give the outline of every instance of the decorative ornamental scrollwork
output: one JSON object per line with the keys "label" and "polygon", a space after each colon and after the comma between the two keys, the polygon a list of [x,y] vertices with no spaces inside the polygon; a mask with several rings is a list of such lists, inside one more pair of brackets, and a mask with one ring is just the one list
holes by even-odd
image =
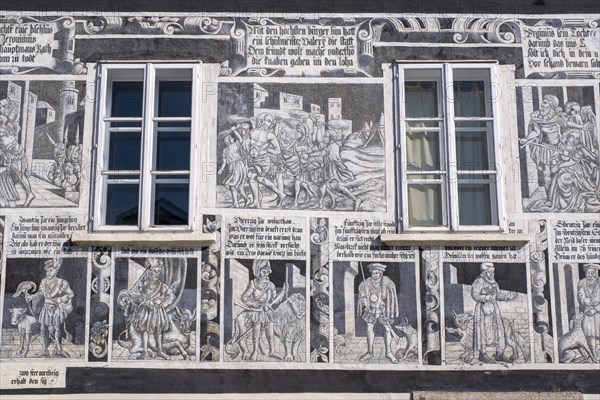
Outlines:
{"label": "decorative ornamental scrollwork", "polygon": [[[426,292],[424,297],[425,301],[425,324],[426,346],[424,351],[424,355],[441,351],[440,322],[440,292],[439,263],[437,257],[437,252],[430,250],[424,250],[422,260],[424,264],[422,269],[424,276]],[[427,357],[425,357],[423,362],[427,362]]]}
{"label": "decorative ornamental scrollwork", "polygon": [[109,317],[110,309],[111,275],[112,260],[111,255],[111,249],[97,247],[92,250],[92,276],[90,284],[90,293],[91,297],[90,306],[90,318],[89,345],[90,361],[105,361],[108,350],[108,326],[107,321]]}
{"label": "decorative ornamental scrollwork", "polygon": [[252,18],[248,18],[248,24],[255,25],[267,26],[268,25],[283,25],[283,22],[277,22],[274,20],[270,18],[262,17],[250,17]]}
{"label": "decorative ornamental scrollwork", "polygon": [[119,17],[115,17],[104,16],[100,17],[93,17],[87,18],[82,22],[82,26],[84,30],[84,32],[91,35],[96,34],[110,33],[121,32],[124,27],[126,23],[126,19]]}
{"label": "decorative ornamental scrollwork", "polygon": [[175,17],[128,17],[127,21],[131,23],[134,31],[153,33],[159,33],[169,35],[181,32],[183,30],[183,26],[179,23],[180,19]]}
{"label": "decorative ornamental scrollwork", "polygon": [[461,44],[466,42],[470,39],[476,43],[492,43],[509,44],[516,43],[520,35],[520,30],[515,20],[511,19],[485,18],[468,18],[460,17],[455,19],[452,26],[452,30],[456,32],[453,37],[454,41]]}
{"label": "decorative ornamental scrollwork", "polygon": [[96,358],[103,358],[107,355],[108,351],[108,338],[109,326],[106,320],[98,321],[94,323],[90,330],[89,345],[89,352]]}
{"label": "decorative ornamental scrollwork", "polygon": [[285,70],[280,68],[280,69],[255,68],[254,68],[249,68],[247,71],[247,75],[250,76],[265,77],[282,76],[285,74]]}
{"label": "decorative ornamental scrollwork", "polygon": [[192,34],[196,33],[209,35],[228,34],[227,29],[233,24],[232,20],[227,20],[214,18],[205,16],[199,17],[186,17],[183,22],[183,31],[180,33],[188,34]]}

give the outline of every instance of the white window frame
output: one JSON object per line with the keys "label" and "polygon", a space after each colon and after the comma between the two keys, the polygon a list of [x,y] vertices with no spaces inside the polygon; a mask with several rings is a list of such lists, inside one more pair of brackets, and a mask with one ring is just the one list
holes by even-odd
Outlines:
{"label": "white window frame", "polygon": [[[393,63],[394,89],[394,108],[395,116],[397,180],[398,200],[398,225],[402,231],[425,232],[464,232],[491,231],[502,232],[507,230],[505,214],[504,191],[503,179],[500,168],[500,163],[502,159],[501,142],[500,109],[499,102],[503,100],[500,95],[497,63],[483,62],[470,62],[466,63],[452,62],[437,63],[407,62],[399,62]],[[458,183],[457,164],[456,165],[455,121],[470,121],[468,117],[459,118],[454,116],[454,107],[450,96],[453,89],[453,71],[461,69],[488,69],[490,78],[491,116],[488,121],[492,122],[493,136],[493,146],[489,146],[494,158],[495,170],[475,170],[474,174],[496,175],[495,195],[490,196],[492,211],[496,211],[497,225],[459,225]],[[440,90],[438,99],[442,117],[436,120],[441,124],[444,133],[443,156],[439,161],[445,165],[447,190],[442,186],[442,208],[446,225],[430,227],[429,226],[410,226],[408,202],[408,184],[406,144],[406,128],[404,79],[406,70],[431,70],[436,69],[441,72],[439,83]],[[439,174],[439,171],[426,171],[430,174]],[[475,117],[470,120],[480,120],[488,118]],[[427,118],[415,118],[422,120]]]}
{"label": "white window frame", "polygon": [[[202,109],[202,62],[173,63],[114,63],[98,64],[97,91],[96,124],[95,159],[96,165],[93,191],[92,222],[92,230],[97,232],[108,231],[124,232],[155,231],[196,231],[200,229],[197,196],[200,158],[199,143]],[[188,223],[184,225],[151,225],[154,191],[153,176],[164,175],[165,172],[153,172],[155,135],[154,123],[164,119],[171,121],[178,119],[154,117],[156,90],[156,72],[163,70],[191,70],[192,87],[191,112],[190,117],[177,118],[183,121],[190,121],[190,163],[189,178]],[[141,122],[142,137],[141,150],[141,166],[139,172],[138,225],[105,225],[106,213],[107,175],[111,173],[108,169],[108,145],[109,135],[107,127],[109,121],[119,121],[119,118],[108,117],[107,113],[112,96],[112,82],[116,80],[127,80],[126,74],[131,73],[142,71],[144,86],[142,117],[137,119]],[[119,170],[118,174],[126,175],[128,171]],[[134,118],[123,118],[130,122]]]}

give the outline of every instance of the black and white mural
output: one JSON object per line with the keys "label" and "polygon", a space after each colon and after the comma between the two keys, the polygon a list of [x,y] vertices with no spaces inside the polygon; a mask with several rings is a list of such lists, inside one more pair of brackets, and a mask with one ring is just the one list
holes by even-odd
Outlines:
{"label": "black and white mural", "polygon": [[112,327],[113,334],[112,359],[116,361],[139,360],[196,360],[197,331],[195,322],[197,317],[197,260],[192,258],[163,258],[149,257],[144,259],[136,258],[119,258],[115,260],[114,286],[115,300]]}
{"label": "black and white mural", "polygon": [[536,86],[517,87],[517,94],[522,96],[522,105],[519,110],[519,137],[522,176],[523,206],[525,212],[586,213],[596,213],[600,211],[600,156],[597,101],[594,94],[594,86]]}
{"label": "black and white mural", "polygon": [[203,232],[216,234],[216,241],[203,251],[200,272],[201,285],[200,342],[200,361],[220,361],[221,315],[221,273],[221,217],[213,215],[204,215]]}
{"label": "black and white mural", "polygon": [[45,81],[3,80],[0,84],[0,207],[12,208],[57,207],[73,207],[79,204],[82,179],[90,176],[87,171],[82,174],[82,154],[84,113],[86,102],[85,82],[77,81]]}
{"label": "black and white mural", "polygon": [[557,299],[557,308],[558,354],[560,363],[598,363],[600,358],[600,342],[598,333],[600,328],[600,280],[598,276],[600,268],[600,264],[588,263],[558,263],[553,265],[553,270],[555,286],[555,295]]}
{"label": "black and white mural", "polygon": [[[140,13],[17,15],[8,12],[0,16],[0,150],[0,364],[20,367],[1,371],[3,389],[68,389],[78,379],[64,380],[68,372],[123,369],[196,370],[349,370],[370,373],[413,370],[544,371],[591,371],[600,364],[600,108],[600,18],[595,14],[543,17],[448,14],[327,15]],[[432,110],[431,117],[416,118],[431,160],[407,174],[400,162],[403,150],[402,126],[411,122],[399,102],[405,89],[394,63],[426,65],[414,83],[425,88],[444,82],[441,64],[453,62],[452,71],[473,68],[470,60],[494,60],[500,115],[449,119]],[[94,162],[105,156],[95,142],[99,125],[109,122],[139,154],[145,168],[114,174],[114,185],[144,182],[131,203],[146,211],[152,199],[150,187],[167,176],[188,182],[195,207],[189,214],[189,227],[144,225],[136,226],[96,229],[108,202],[101,198]],[[165,132],[179,132],[191,119],[194,138],[157,136],[145,116],[98,121],[98,109],[110,106],[98,66],[106,60],[147,69],[144,77],[119,71],[114,79],[139,83],[175,60],[200,60],[192,92],[197,96],[192,117],[152,121]],[[449,182],[456,143],[445,143],[446,129],[455,121],[468,148],[494,155],[497,197],[486,206],[498,211],[498,224],[483,232],[449,230],[471,189]],[[416,232],[403,231],[403,176],[452,201],[437,201],[448,221]],[[199,149],[184,178],[173,171],[155,170],[156,148],[179,140]],[[38,366],[57,380],[25,381],[18,375]],[[451,112],[450,103],[423,90],[423,104]],[[81,247],[71,235],[78,232],[105,239]],[[460,179],[489,179],[466,169],[459,172]],[[160,85],[147,80],[143,90],[160,92]],[[423,196],[422,209],[433,209],[430,196]],[[135,387],[123,377],[114,387]],[[480,87],[465,77],[463,87]],[[173,64],[165,76],[178,77]],[[154,105],[148,97],[144,114]]]}
{"label": "black and white mural", "polygon": [[334,361],[339,363],[392,364],[417,362],[419,350],[419,336],[417,330],[416,286],[415,267],[414,263],[363,262],[357,261],[343,262],[333,262],[334,343],[335,347]]}
{"label": "black and white mural", "polygon": [[[382,104],[383,91],[380,85],[365,84],[361,85],[348,84],[333,86],[324,84],[224,83],[219,85],[219,100],[217,150],[219,162],[217,192],[218,206],[240,208],[357,211],[386,211],[384,154],[385,144],[385,125]],[[362,101],[367,98],[372,100],[367,103]]]}
{"label": "black and white mural", "polygon": [[6,271],[3,277],[5,284],[3,304],[2,340],[0,344],[0,357],[12,359],[28,358],[43,359],[84,359],[86,354],[85,346],[86,336],[86,295],[88,260],[84,258],[58,257],[54,258],[12,258],[6,261]]}
{"label": "black and white mural", "polygon": [[531,362],[530,335],[530,318],[526,270],[524,264],[506,264],[485,262],[483,263],[444,263],[443,268],[444,277],[445,335],[445,345],[446,364],[506,364]]}
{"label": "black and white mural", "polygon": [[225,265],[225,292],[230,293],[225,299],[225,361],[305,362],[307,358],[306,337],[306,317],[307,313],[305,264],[304,260],[278,260],[256,259],[252,260],[228,259]]}
{"label": "black and white mural", "polygon": [[330,355],[330,295],[331,291],[330,284],[330,253],[334,251],[334,247],[330,245],[329,218],[312,218],[310,221],[310,247],[311,279],[310,294],[311,298],[310,309],[310,328],[311,362],[330,362]]}

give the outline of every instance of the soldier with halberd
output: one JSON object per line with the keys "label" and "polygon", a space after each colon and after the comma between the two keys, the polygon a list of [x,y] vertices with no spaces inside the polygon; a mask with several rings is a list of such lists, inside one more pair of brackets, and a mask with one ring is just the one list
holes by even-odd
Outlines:
{"label": "soldier with halberd", "polygon": [[275,358],[282,358],[276,352],[274,346],[274,325],[275,321],[274,312],[272,306],[279,304],[284,298],[288,290],[288,283],[284,284],[282,291],[278,295],[274,283],[270,281],[270,275],[272,271],[270,262],[267,260],[254,260],[252,265],[254,277],[249,283],[241,298],[243,304],[252,324],[252,338],[253,348],[251,354],[251,360],[256,361],[258,358],[258,353],[260,345],[260,336],[263,328],[265,331],[269,349],[269,356]]}

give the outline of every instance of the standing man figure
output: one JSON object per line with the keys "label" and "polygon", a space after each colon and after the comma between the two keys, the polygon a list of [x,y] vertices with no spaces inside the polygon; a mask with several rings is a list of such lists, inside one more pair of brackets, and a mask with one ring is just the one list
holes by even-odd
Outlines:
{"label": "standing man figure", "polygon": [[137,359],[145,359],[149,357],[148,346],[149,336],[153,334],[156,344],[157,352],[157,356],[168,360],[168,355],[163,351],[162,344],[162,335],[169,330],[170,324],[166,309],[174,302],[176,297],[171,288],[160,280],[163,269],[163,263],[160,259],[152,258],[148,258],[144,264],[147,269],[141,281],[131,291],[136,295],[137,305],[131,321],[132,326],[136,331],[142,335],[143,343],[143,352]]}
{"label": "standing man figure", "polygon": [[578,297],[583,315],[581,325],[592,355],[593,362],[600,362],[600,295],[600,281],[598,271],[600,268],[600,264],[584,264],[585,278],[579,281],[578,286]]}
{"label": "standing man figure", "polygon": [[43,299],[43,305],[38,316],[41,328],[42,350],[34,356],[37,357],[50,357],[48,349],[52,335],[57,345],[53,356],[65,358],[70,356],[62,350],[62,342],[64,322],[73,309],[72,300],[74,293],[66,280],[56,277],[62,265],[61,259],[52,259],[44,261],[44,268],[47,276],[41,280],[39,290],[34,294],[26,294],[25,298],[28,303],[39,304]]}
{"label": "standing man figure", "polygon": [[363,281],[359,286],[359,295],[357,313],[367,324],[367,341],[368,349],[366,353],[359,358],[360,361],[368,361],[374,357],[373,347],[375,338],[374,327],[377,322],[384,328],[384,339],[386,358],[394,364],[398,362],[392,352],[391,342],[393,331],[390,323],[399,316],[399,310],[395,283],[388,277],[383,275],[386,266],[379,263],[372,263],[367,266],[371,276]]}
{"label": "standing man figure", "polygon": [[[508,362],[512,362],[515,355],[509,358],[504,354],[506,346],[505,328],[497,301],[509,301],[517,298],[517,293],[511,292],[501,291],[498,284],[496,283],[494,274],[495,270],[493,263],[482,263],[480,267],[481,273],[479,277],[474,282],[471,289],[471,296],[476,301],[473,324],[474,331],[473,338],[473,348],[474,354],[482,363],[495,363],[495,361]],[[486,350],[488,346],[494,346],[496,349],[495,360],[487,355]]]}
{"label": "standing man figure", "polygon": [[243,304],[246,308],[245,312],[248,313],[248,317],[252,324],[252,350],[250,358],[253,362],[258,359],[258,353],[260,345],[260,337],[262,329],[265,329],[269,350],[269,356],[275,358],[281,359],[280,355],[276,353],[274,346],[274,327],[275,319],[272,307],[282,301],[288,290],[288,284],[285,283],[281,292],[277,295],[275,284],[269,280],[269,276],[272,271],[269,260],[262,260],[254,260],[252,268],[255,278],[250,281],[241,298]]}
{"label": "standing man figure", "polygon": [[553,175],[551,168],[551,159],[555,152],[554,150],[560,142],[562,132],[561,129],[565,123],[565,118],[561,115],[559,107],[559,101],[557,97],[553,95],[547,94],[543,98],[540,109],[531,113],[527,136],[519,140],[522,148],[527,146],[532,145],[531,156],[537,167],[542,174],[542,183],[546,190],[546,193],[549,193]]}
{"label": "standing man figure", "polygon": [[277,159],[281,153],[280,142],[271,128],[272,124],[272,115],[270,118],[264,117],[267,121],[260,124],[257,128],[250,131],[250,148],[248,158],[248,170],[247,174],[249,181],[253,199],[247,207],[262,207],[262,196],[260,188],[261,185],[267,188],[277,195],[278,199],[275,207],[279,207],[286,195],[271,179],[280,172],[277,171],[277,166],[273,164],[273,159]]}

